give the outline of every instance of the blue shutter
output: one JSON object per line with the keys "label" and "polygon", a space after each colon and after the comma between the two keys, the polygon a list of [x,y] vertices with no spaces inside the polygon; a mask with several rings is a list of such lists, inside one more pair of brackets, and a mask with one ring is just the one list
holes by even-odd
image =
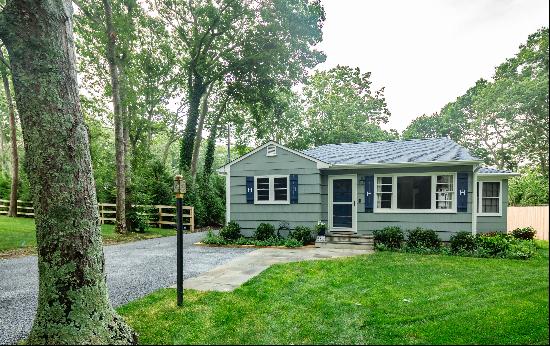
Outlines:
{"label": "blue shutter", "polygon": [[369,213],[373,213],[374,203],[374,177],[375,176],[371,175],[369,176],[365,176],[365,212]]}
{"label": "blue shutter", "polygon": [[254,202],[254,177],[250,176],[247,176],[246,179],[246,200],[248,204],[253,204]]}
{"label": "blue shutter", "polygon": [[289,179],[290,181],[290,203],[293,204],[297,204],[298,202],[298,175],[294,174],[291,174]]}
{"label": "blue shutter", "polygon": [[468,190],[468,172],[459,172],[457,175],[457,212],[467,212]]}

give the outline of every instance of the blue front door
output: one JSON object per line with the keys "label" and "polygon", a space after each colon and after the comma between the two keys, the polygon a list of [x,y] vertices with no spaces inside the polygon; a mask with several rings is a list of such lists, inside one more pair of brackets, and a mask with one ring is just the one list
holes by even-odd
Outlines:
{"label": "blue front door", "polygon": [[347,175],[343,176],[329,176],[329,226],[331,230],[338,230],[355,231],[356,205],[356,175]]}

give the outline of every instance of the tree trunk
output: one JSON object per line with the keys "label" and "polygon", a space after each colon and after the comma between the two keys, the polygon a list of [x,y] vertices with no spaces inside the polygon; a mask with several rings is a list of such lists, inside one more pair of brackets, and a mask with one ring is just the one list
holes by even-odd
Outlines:
{"label": "tree trunk", "polygon": [[115,134],[116,168],[116,187],[117,191],[116,206],[116,232],[121,233],[126,233],[126,212],[125,208],[126,190],[125,157],[124,134],[124,126],[121,111],[120,86],[119,79],[119,72],[118,63],[115,52],[116,48],[116,35],[112,20],[112,10],[110,0],[102,0],[105,14],[106,31],[107,39],[107,47],[106,51],[111,81],[112,99],[114,112]]}
{"label": "tree trunk", "polygon": [[191,165],[191,174],[194,180],[196,175],[198,159],[200,154],[200,147],[202,139],[202,133],[206,116],[208,112],[208,98],[211,92],[213,84],[211,84],[208,89],[203,96],[201,105],[200,114],[198,124],[197,131],[194,143],[192,160]]}
{"label": "tree trunk", "polygon": [[[19,180],[18,176],[19,168],[19,161],[17,143],[17,132],[14,107],[10,89],[9,80],[5,69],[2,69],[2,78],[5,92],[9,115],[9,119],[11,142],[11,181],[10,200],[8,216],[13,217],[17,217],[17,208],[18,184]],[[0,48],[0,59],[5,60],[2,52]]]}
{"label": "tree trunk", "polygon": [[189,106],[188,117],[181,144],[180,159],[180,169],[183,171],[189,171],[193,154],[193,147],[195,138],[197,131],[197,123],[200,111],[199,108],[201,99],[206,89],[203,83],[203,78],[199,76],[193,76],[195,82],[189,83]]}
{"label": "tree trunk", "polygon": [[20,117],[26,155],[25,168],[29,178],[35,213],[39,279],[39,288],[37,313],[27,343],[32,344],[137,344],[137,336],[110,305],[107,292],[98,210],[87,132],[80,106],[75,60],[72,21],[72,5],[70,0],[10,0],[0,15],[0,36],[7,48],[10,58],[16,100]]}
{"label": "tree trunk", "polygon": [[218,112],[217,113],[211,128],[207,143],[203,173],[205,181],[207,181],[212,172],[213,165],[214,161],[215,149],[218,127],[223,114],[225,111],[228,100],[228,96],[226,96],[223,101]]}

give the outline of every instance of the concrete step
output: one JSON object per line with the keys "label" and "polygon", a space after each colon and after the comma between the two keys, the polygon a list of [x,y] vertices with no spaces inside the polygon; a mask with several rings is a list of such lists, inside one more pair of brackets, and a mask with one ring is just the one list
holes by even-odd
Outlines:
{"label": "concrete step", "polygon": [[370,250],[374,250],[374,246],[371,244],[367,244],[345,243],[341,243],[324,242],[320,243],[316,243],[315,246],[319,248],[323,248],[342,249],[351,249]]}
{"label": "concrete step", "polygon": [[366,244],[374,244],[374,243],[373,239],[366,238],[352,237],[330,236],[332,237],[326,237],[326,242],[333,243],[347,243]]}

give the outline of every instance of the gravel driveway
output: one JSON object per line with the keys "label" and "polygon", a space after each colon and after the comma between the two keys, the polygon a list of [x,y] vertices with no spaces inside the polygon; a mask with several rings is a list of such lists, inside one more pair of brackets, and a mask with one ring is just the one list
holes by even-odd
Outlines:
{"label": "gravel driveway", "polygon": [[[121,305],[138,298],[158,289],[174,285],[176,281],[176,237],[167,237],[109,246],[105,247],[107,282],[111,301],[114,306]],[[29,256],[18,258],[0,260],[0,344],[11,344],[26,336],[31,327],[36,310],[38,285],[37,260],[36,256]],[[204,238],[204,233],[184,234],[184,279],[196,276],[238,256],[252,251],[254,249],[193,246],[192,244]]]}

